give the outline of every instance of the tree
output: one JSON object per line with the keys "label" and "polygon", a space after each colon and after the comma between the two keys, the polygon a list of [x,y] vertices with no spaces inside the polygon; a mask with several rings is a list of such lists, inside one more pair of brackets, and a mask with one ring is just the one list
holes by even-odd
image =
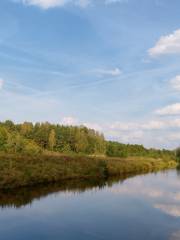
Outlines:
{"label": "tree", "polygon": [[85,153],[88,146],[88,143],[87,138],[83,130],[84,129],[78,129],[77,127],[75,134],[75,152],[80,153],[78,152]]}
{"label": "tree", "polygon": [[25,141],[23,137],[21,136],[19,135],[21,134],[11,133],[13,134],[8,134],[8,137],[6,147],[7,152],[15,153],[19,153],[23,152],[23,150],[25,146]]}
{"label": "tree", "polygon": [[20,125],[20,133],[24,136],[28,138],[29,138],[31,133],[32,133],[33,128],[33,124],[28,122],[24,122],[24,123]]}
{"label": "tree", "polygon": [[47,122],[43,123],[40,124],[40,123],[35,124],[33,136],[32,140],[33,140],[39,145],[43,148],[48,148],[49,138],[49,134],[51,129],[51,125]]}
{"label": "tree", "polygon": [[51,151],[53,151],[56,144],[56,134],[54,129],[53,128],[50,132],[49,137],[48,144]]}

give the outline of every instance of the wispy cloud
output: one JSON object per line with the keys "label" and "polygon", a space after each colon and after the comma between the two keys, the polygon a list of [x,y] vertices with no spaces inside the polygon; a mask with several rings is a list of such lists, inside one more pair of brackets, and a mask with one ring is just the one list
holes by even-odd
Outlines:
{"label": "wispy cloud", "polygon": [[153,48],[149,49],[148,52],[151,57],[154,57],[167,54],[175,54],[179,53],[180,55],[180,29],[178,29],[171,34],[166,36],[162,36],[158,41]]}
{"label": "wispy cloud", "polygon": [[119,68],[116,68],[112,69],[96,69],[92,72],[94,72],[98,75],[103,76],[109,76],[114,77],[119,76],[123,73],[122,72]]}

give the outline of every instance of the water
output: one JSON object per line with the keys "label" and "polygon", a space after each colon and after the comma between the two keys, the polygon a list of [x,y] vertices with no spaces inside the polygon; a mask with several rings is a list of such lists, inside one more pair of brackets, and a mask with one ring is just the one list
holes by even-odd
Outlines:
{"label": "water", "polygon": [[180,239],[180,176],[176,170],[169,171],[137,176],[119,180],[115,179],[111,179],[107,182],[72,182],[57,185],[42,186],[37,188],[17,190],[13,192],[0,193],[0,239],[5,240],[48,240],[111,240],[115,240],[119,239],[126,240],[152,240],[156,239],[161,240],[176,240]]}

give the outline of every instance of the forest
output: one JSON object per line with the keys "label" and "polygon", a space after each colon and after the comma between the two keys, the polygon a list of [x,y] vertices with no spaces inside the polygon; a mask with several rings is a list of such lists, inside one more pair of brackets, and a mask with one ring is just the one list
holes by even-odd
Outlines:
{"label": "forest", "polygon": [[104,135],[92,129],[88,129],[87,127],[83,126],[65,126],[57,124],[51,124],[47,122],[43,123],[37,123],[25,122],[21,124],[16,124],[9,120],[4,122],[0,122],[0,152],[8,153],[13,154],[32,155],[36,155],[41,154],[45,152],[53,152],[65,154],[82,154],[86,155],[99,156],[120,157],[125,158],[129,156],[144,156],[156,158],[166,158],[175,159],[175,152],[167,150],[147,149],[141,145],[124,144],[117,142],[109,141],[105,140]]}
{"label": "forest", "polygon": [[66,126],[51,124],[47,122],[43,123],[35,123],[25,122],[21,124],[16,124],[9,120],[0,123],[0,169],[1,173],[0,180],[0,189],[7,189],[27,186],[31,186],[39,184],[50,183],[73,179],[73,180],[98,179],[106,179],[109,177],[117,176],[118,177],[131,174],[143,173],[152,171],[156,171],[176,167],[177,165],[175,152],[167,150],[147,149],[141,145],[124,144],[117,142],[107,141],[101,133],[83,126]]}

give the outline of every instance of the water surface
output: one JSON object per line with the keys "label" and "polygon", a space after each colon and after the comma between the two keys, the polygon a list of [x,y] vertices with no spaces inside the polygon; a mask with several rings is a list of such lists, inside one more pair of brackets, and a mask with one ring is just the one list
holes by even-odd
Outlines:
{"label": "water surface", "polygon": [[180,239],[180,174],[175,170],[136,176],[120,180],[116,179],[111,179],[106,182],[73,182],[57,184],[28,189],[22,189],[11,192],[0,193],[0,239],[7,240],[48,240],[91,240],[115,240],[119,239],[126,240],[152,240],[156,239],[161,240],[176,240]]}

